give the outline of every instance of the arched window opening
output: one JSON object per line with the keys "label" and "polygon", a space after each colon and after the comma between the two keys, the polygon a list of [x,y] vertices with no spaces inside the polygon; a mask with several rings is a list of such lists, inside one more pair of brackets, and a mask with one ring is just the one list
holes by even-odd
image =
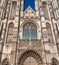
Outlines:
{"label": "arched window opening", "polygon": [[25,39],[29,40],[31,37],[31,40],[36,40],[37,38],[37,28],[35,24],[30,22],[26,23],[23,27],[23,39]]}
{"label": "arched window opening", "polygon": [[8,39],[7,37],[8,40],[6,41],[11,41],[13,37],[13,33],[14,27],[14,23],[10,22],[12,23],[9,23],[8,32]]}
{"label": "arched window opening", "polygon": [[52,65],[59,65],[57,60],[54,58],[52,60]]}
{"label": "arched window opening", "polygon": [[9,61],[7,60],[9,59],[5,59],[2,63],[2,65],[10,65]]}
{"label": "arched window opening", "polygon": [[49,35],[51,35],[52,34],[51,27],[49,23],[46,23],[47,33]]}
{"label": "arched window opening", "polygon": [[14,34],[13,33],[14,24],[12,22],[10,23],[8,28],[10,28],[8,30],[10,34]]}
{"label": "arched window opening", "polygon": [[13,19],[15,18],[16,8],[17,2],[15,1],[12,2],[11,14],[10,18]]}
{"label": "arched window opening", "polygon": [[46,19],[49,19],[47,7],[47,3],[46,2],[42,2],[42,4],[44,15]]}
{"label": "arched window opening", "polygon": [[13,25],[12,21],[9,25],[10,28],[14,27],[14,23]]}
{"label": "arched window opening", "polygon": [[47,32],[48,42],[53,42],[52,32],[50,24],[47,22],[46,25]]}

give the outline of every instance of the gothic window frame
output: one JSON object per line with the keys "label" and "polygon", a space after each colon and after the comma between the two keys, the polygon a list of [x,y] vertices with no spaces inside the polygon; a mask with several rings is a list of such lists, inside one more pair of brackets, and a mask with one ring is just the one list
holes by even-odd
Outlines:
{"label": "gothic window frame", "polygon": [[58,60],[54,58],[52,58],[52,65],[58,65]]}
{"label": "gothic window frame", "polygon": [[[15,19],[15,14],[16,16],[15,12],[16,13],[17,2],[16,1],[12,1],[11,6],[10,15],[10,19]],[[14,12],[14,16],[13,14]]]}
{"label": "gothic window frame", "polygon": [[[12,22],[10,22],[8,27],[8,31],[9,33],[11,28],[12,29],[14,28],[14,23]],[[13,31],[14,30],[12,30],[12,31]]]}
{"label": "gothic window frame", "polygon": [[51,24],[47,22],[46,21],[46,25],[47,35],[49,44],[51,42],[53,42],[53,38],[52,33]]}
{"label": "gothic window frame", "polygon": [[8,59],[7,58],[2,61],[2,65],[10,65],[10,63]]}
{"label": "gothic window frame", "polygon": [[[23,29],[22,38],[25,40],[29,40],[31,37],[31,40],[36,40],[37,38],[37,28],[36,24],[35,24],[31,22],[28,22],[23,25]],[[31,27],[31,25],[32,25],[32,26]]]}
{"label": "gothic window frame", "polygon": [[47,3],[48,2],[44,1],[42,3],[42,8],[44,13],[45,19],[49,19],[48,11],[47,7]]}
{"label": "gothic window frame", "polygon": [[7,42],[11,42],[13,39],[13,33],[14,29],[13,31],[14,27],[14,23],[12,22],[10,22],[8,26],[8,31],[7,38]]}

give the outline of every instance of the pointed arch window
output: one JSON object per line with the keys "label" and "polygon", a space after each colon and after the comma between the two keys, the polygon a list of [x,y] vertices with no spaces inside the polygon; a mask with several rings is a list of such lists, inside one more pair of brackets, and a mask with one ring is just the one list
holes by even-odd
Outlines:
{"label": "pointed arch window", "polygon": [[54,58],[52,60],[52,65],[58,65],[58,61]]}
{"label": "pointed arch window", "polygon": [[47,32],[48,42],[53,42],[52,32],[51,27],[51,26],[47,21],[46,26]]}
{"label": "pointed arch window", "polygon": [[26,23],[23,27],[23,39],[25,39],[29,40],[31,38],[33,41],[35,39],[36,41],[37,37],[37,29],[36,25],[30,22]]}
{"label": "pointed arch window", "polygon": [[47,3],[46,2],[42,2],[42,6],[45,18],[48,19],[49,19],[47,7]]}
{"label": "pointed arch window", "polygon": [[2,65],[10,65],[9,61],[7,60],[9,59],[5,59],[2,63]]}
{"label": "pointed arch window", "polygon": [[8,36],[7,40],[8,42],[12,40],[13,36],[13,35],[14,23],[12,21],[10,24],[9,22],[8,32]]}
{"label": "pointed arch window", "polygon": [[3,65],[9,65],[9,62],[7,62]]}
{"label": "pointed arch window", "polygon": [[17,2],[15,1],[13,1],[11,5],[11,11],[10,18],[13,19],[15,18],[16,9],[17,5]]}
{"label": "pointed arch window", "polygon": [[14,23],[11,22],[9,25],[9,30],[8,30],[10,34],[13,34]]}
{"label": "pointed arch window", "polygon": [[49,23],[47,21],[46,25],[47,29],[47,34],[50,35],[52,34],[51,27]]}

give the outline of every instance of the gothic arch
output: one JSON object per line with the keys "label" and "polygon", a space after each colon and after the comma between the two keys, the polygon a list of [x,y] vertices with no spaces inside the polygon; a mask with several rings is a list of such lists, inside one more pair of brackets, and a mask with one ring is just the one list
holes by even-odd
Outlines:
{"label": "gothic arch", "polygon": [[36,25],[38,29],[39,27],[39,26],[37,22],[33,20],[28,21],[30,20],[25,20],[21,25],[20,27],[23,28],[23,25],[29,22],[30,22]]}
{"label": "gothic arch", "polygon": [[10,64],[9,59],[5,58],[2,62],[2,65],[9,65]]}
{"label": "gothic arch", "polygon": [[48,35],[52,35],[52,31],[50,23],[46,22],[46,26],[47,32]]}
{"label": "gothic arch", "polygon": [[10,22],[8,28],[8,35],[9,33],[13,34],[14,27],[14,23],[12,22]]}
{"label": "gothic arch", "polygon": [[42,58],[41,57],[38,53],[33,50],[28,50],[24,52],[20,57],[18,63],[20,65],[25,65],[23,64],[25,60],[29,57],[32,57],[37,61],[38,65],[41,64],[43,64]]}
{"label": "gothic arch", "polygon": [[46,22],[46,32],[48,40],[48,42],[53,42],[53,38],[52,33],[51,24],[48,22]]}
{"label": "gothic arch", "polygon": [[50,23],[46,22],[46,27],[51,27]]}
{"label": "gothic arch", "polygon": [[52,65],[59,65],[59,63],[57,59],[53,58],[52,59]]}
{"label": "gothic arch", "polygon": [[28,25],[27,24],[31,24],[31,27],[35,26],[35,28],[37,28],[36,24],[35,24],[31,22],[28,22],[24,24],[23,27],[25,27],[27,25],[28,28]]}
{"label": "gothic arch", "polygon": [[14,23],[12,22],[10,22],[9,25],[9,27],[14,27]]}
{"label": "gothic arch", "polygon": [[47,7],[47,3],[48,2],[44,1],[42,3],[42,8],[44,13],[45,19],[49,19]]}
{"label": "gothic arch", "polygon": [[13,40],[13,36],[14,28],[14,23],[12,22],[11,21],[8,25],[8,31],[7,38],[7,42],[9,42]]}

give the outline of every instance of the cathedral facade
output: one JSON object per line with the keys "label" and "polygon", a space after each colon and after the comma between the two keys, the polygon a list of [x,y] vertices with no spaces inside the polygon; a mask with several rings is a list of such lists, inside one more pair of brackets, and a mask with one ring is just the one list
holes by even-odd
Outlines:
{"label": "cathedral facade", "polygon": [[59,0],[0,0],[0,65],[59,65]]}

